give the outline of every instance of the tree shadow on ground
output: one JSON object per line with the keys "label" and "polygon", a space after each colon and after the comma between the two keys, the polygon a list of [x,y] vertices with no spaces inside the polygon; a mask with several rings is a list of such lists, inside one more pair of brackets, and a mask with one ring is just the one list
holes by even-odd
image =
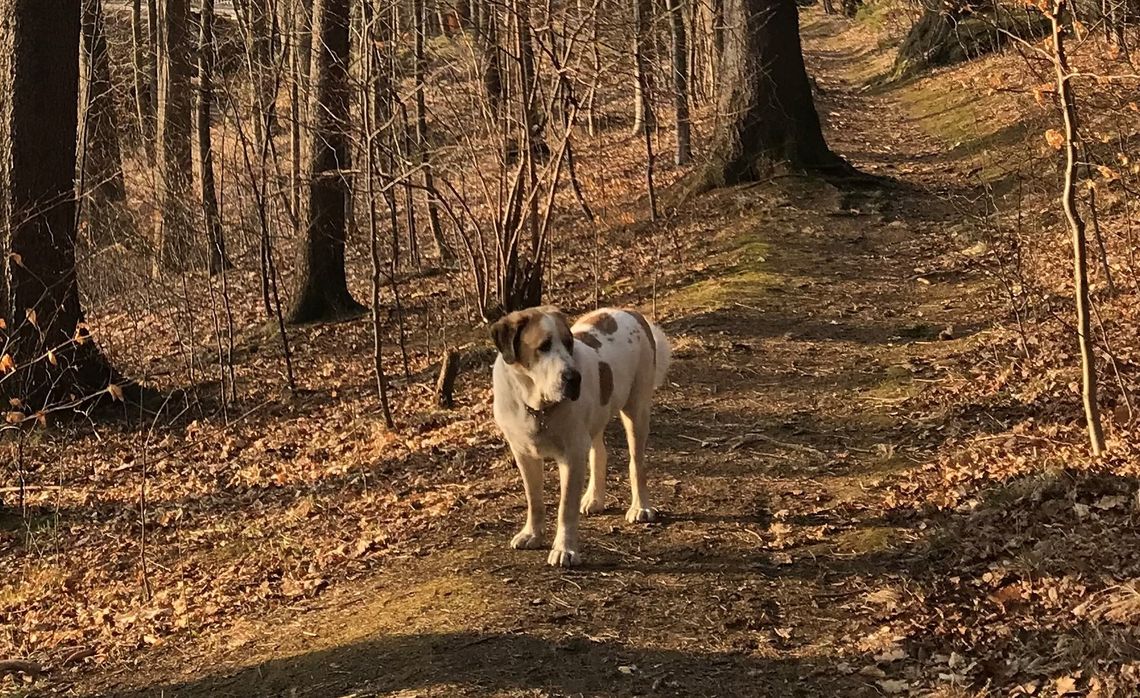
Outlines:
{"label": "tree shadow on ground", "polygon": [[263,663],[234,672],[185,683],[151,687],[117,694],[121,698],[212,696],[222,697],[381,695],[410,690],[421,696],[486,695],[524,695],[629,696],[646,694],[680,696],[876,696],[880,694],[866,678],[842,675],[833,668],[840,658],[771,660],[734,652],[692,652],[648,649],[616,641],[597,641],[575,634],[556,640],[529,634],[459,632],[441,634],[395,635]]}
{"label": "tree shadow on ground", "polygon": [[[781,549],[782,562],[770,545],[740,536],[712,535],[715,526],[765,524],[706,515],[678,516],[676,521],[698,529],[699,545],[677,537],[643,546],[650,532],[604,535],[587,543],[590,559],[584,571],[574,572],[569,613],[515,613],[513,630],[485,630],[480,616],[463,621],[471,631],[388,634],[188,680],[115,692],[124,698],[215,696],[305,696],[380,695],[410,691],[419,696],[554,694],[592,696],[874,696],[882,693],[875,673],[860,674],[851,668],[874,664],[874,650],[847,650],[821,656],[781,647],[774,655],[754,652],[775,624],[789,624],[796,634],[818,622],[846,622],[889,599],[861,628],[869,635],[888,628],[905,654],[885,666],[888,676],[905,676],[912,686],[944,686],[948,669],[936,657],[959,653],[972,668],[953,679],[962,687],[999,689],[1068,675],[1101,676],[1140,658],[1129,627],[1102,610],[1120,611],[1108,602],[1074,611],[1073,584],[1094,600],[1140,575],[1140,549],[1119,543],[1140,534],[1129,504],[1140,484],[1136,478],[1063,471],[1022,476],[978,489],[972,506],[956,511],[923,511],[921,505],[896,513],[901,520],[873,517],[856,522],[847,510],[783,518],[795,527],[846,523],[853,528],[890,528],[898,534],[876,547],[854,553],[817,541]],[[665,620],[650,614],[664,589],[683,594],[691,613],[706,614],[701,650],[676,649],[679,637],[665,637],[674,648],[653,648],[654,627]],[[496,575],[530,572],[519,594],[544,594],[567,573],[541,568],[535,556],[519,553],[493,563]],[[630,630],[631,640],[599,639],[593,634],[613,621]],[[1047,580],[1062,580],[1060,602],[1049,594]],[[798,584],[805,590],[804,605],[793,600]],[[613,592],[625,600],[612,607]],[[817,605],[825,596],[835,603]]]}

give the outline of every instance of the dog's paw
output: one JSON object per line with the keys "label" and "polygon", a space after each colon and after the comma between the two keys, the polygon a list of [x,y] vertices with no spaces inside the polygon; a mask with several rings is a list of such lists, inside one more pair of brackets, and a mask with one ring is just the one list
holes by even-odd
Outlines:
{"label": "dog's paw", "polygon": [[632,506],[627,510],[626,519],[629,523],[650,523],[658,520],[659,516],[659,511],[653,507],[648,507],[644,508],[636,506]]}
{"label": "dog's paw", "polygon": [[548,564],[555,567],[565,567],[567,568],[576,566],[581,563],[581,556],[575,551],[556,547],[550,551],[548,558]]}
{"label": "dog's paw", "polygon": [[510,543],[510,547],[514,549],[536,549],[544,547],[544,542],[541,535],[535,533],[528,529],[524,529],[513,537]]}
{"label": "dog's paw", "polygon": [[589,493],[587,493],[580,502],[580,512],[585,515],[592,515],[599,514],[605,511],[605,502],[604,495],[600,497],[596,497]]}

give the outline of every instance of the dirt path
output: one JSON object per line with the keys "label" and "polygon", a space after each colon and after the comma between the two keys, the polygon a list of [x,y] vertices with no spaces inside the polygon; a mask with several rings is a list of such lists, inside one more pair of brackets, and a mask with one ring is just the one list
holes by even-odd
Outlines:
{"label": "dirt path", "polygon": [[[899,617],[932,564],[926,520],[888,515],[882,507],[887,486],[927,460],[964,425],[913,409],[907,400],[935,384],[930,366],[980,327],[979,282],[947,271],[942,261],[952,243],[943,231],[956,212],[928,189],[953,188],[953,175],[937,146],[906,119],[895,95],[858,89],[882,58],[837,36],[841,25],[813,14],[804,31],[809,63],[818,80],[832,145],[862,168],[906,181],[888,192],[845,194],[827,185],[795,180],[722,193],[693,204],[728,221],[710,277],[663,299],[659,318],[675,342],[675,367],[656,413],[651,455],[653,488],[668,515],[663,524],[644,527],[624,523],[625,476],[611,468],[610,512],[583,522],[585,568],[568,572],[548,569],[541,553],[507,551],[506,542],[522,517],[522,500],[513,470],[505,461],[494,464],[485,483],[414,555],[391,562],[386,570],[277,617],[235,625],[226,637],[191,639],[180,651],[164,651],[136,672],[101,677],[99,692],[135,696],[433,696],[664,695],[691,696],[858,696],[900,692],[915,679],[917,659],[886,622]],[[613,463],[623,463],[623,440],[610,437]]]}

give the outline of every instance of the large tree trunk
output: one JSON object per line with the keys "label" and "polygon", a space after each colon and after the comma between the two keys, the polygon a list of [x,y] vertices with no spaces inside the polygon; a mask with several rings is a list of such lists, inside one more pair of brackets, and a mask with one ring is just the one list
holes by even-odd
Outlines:
{"label": "large tree trunk", "polygon": [[118,378],[92,341],[83,324],[75,267],[75,186],[79,93],[80,0],[0,0],[0,94],[6,96],[0,110],[0,228],[6,248],[2,306],[7,341],[2,392],[28,409],[37,410],[93,395]]}
{"label": "large tree trunk", "polygon": [[125,199],[117,117],[115,111],[110,65],[101,0],[82,0],[82,34],[83,40],[81,86],[81,102],[84,106],[84,117],[80,126],[82,186],[81,194],[86,200],[84,211],[88,227],[88,238],[99,244],[113,240],[113,219],[111,205]]}
{"label": "large tree trunk", "polygon": [[728,28],[721,73],[720,113],[724,119],[715,137],[712,156],[703,184],[707,186],[730,185],[762,178],[775,166],[834,174],[848,174],[853,172],[849,165],[828,148],[822,133],[803,59],[799,31],[798,13],[794,0],[725,0],[725,23]]}
{"label": "large tree trunk", "polygon": [[207,236],[208,252],[208,269],[212,275],[231,265],[226,254],[216,190],[211,127],[213,92],[213,76],[215,45],[213,29],[214,25],[214,0],[201,0],[198,70],[199,82],[197,114],[198,158],[201,201]]}
{"label": "large tree trunk", "polygon": [[181,270],[193,267],[196,261],[191,243],[191,224],[188,206],[192,180],[191,111],[191,48],[188,27],[189,14],[187,0],[159,0],[159,13],[157,134],[159,182],[158,190],[159,208],[158,225],[159,261],[162,268]]}
{"label": "large tree trunk", "polygon": [[350,98],[348,74],[350,13],[349,0],[317,0],[314,9],[314,29],[312,102],[309,111],[314,122],[307,149],[310,165],[308,221],[307,232],[299,241],[296,289],[288,319],[292,323],[332,320],[359,315],[366,310],[348,292],[345,268],[346,212],[349,188],[345,178],[349,168],[348,155],[349,111]]}

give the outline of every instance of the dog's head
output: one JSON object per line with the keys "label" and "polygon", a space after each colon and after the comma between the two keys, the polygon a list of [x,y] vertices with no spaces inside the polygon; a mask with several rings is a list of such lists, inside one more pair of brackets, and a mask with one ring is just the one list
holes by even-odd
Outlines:
{"label": "dog's head", "polygon": [[490,329],[492,338],[508,370],[513,372],[523,393],[522,397],[527,406],[536,411],[545,409],[567,400],[577,400],[580,394],[581,374],[577,367],[573,354],[574,341],[568,320],[560,310],[549,305],[513,312],[494,323]]}

